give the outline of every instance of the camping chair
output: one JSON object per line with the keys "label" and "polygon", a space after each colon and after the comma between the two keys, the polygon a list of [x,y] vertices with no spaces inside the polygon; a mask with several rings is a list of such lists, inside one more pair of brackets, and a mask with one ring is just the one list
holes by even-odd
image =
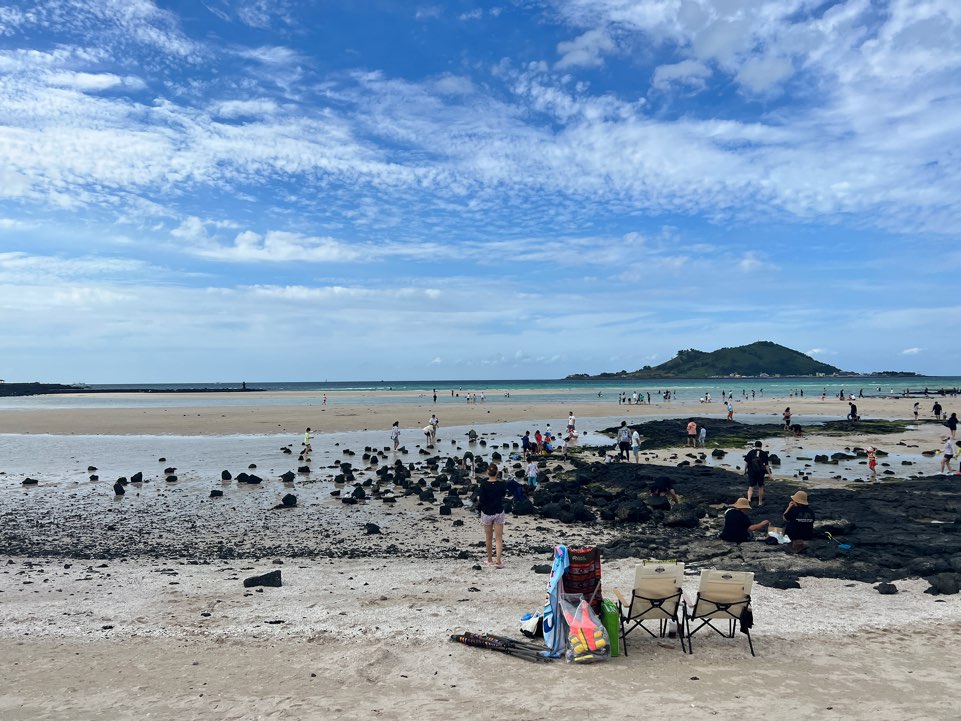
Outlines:
{"label": "camping chair", "polygon": [[[755,655],[750,629],[753,624],[753,615],[750,609],[752,588],[754,577],[753,572],[738,572],[706,569],[701,572],[699,589],[693,606],[687,611],[688,602],[685,598],[685,612],[682,614],[685,622],[688,652],[693,653],[692,636],[706,625],[723,637],[733,638],[739,624],[741,632],[747,636],[751,655]],[[727,633],[713,624],[725,621],[728,623]]]}
{"label": "camping chair", "polygon": [[[615,589],[614,593],[618,600],[618,610],[620,618],[620,637],[624,655],[627,655],[627,635],[639,627],[654,637],[666,637],[671,622],[676,625],[681,642],[682,652],[684,648],[683,620],[678,616],[681,605],[684,564],[675,562],[642,562],[635,567],[635,579],[630,601],[626,600],[619,590]],[[658,633],[643,625],[646,621],[658,621]]]}

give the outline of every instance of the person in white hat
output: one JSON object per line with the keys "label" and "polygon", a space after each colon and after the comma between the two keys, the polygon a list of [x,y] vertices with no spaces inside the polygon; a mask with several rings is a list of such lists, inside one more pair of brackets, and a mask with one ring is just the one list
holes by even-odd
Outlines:
{"label": "person in white hat", "polygon": [[724,521],[724,527],[719,536],[721,540],[737,543],[753,540],[753,533],[768,528],[769,521],[765,520],[752,524],[750,518],[745,511],[751,510],[751,505],[747,498],[741,497],[725,512]]}

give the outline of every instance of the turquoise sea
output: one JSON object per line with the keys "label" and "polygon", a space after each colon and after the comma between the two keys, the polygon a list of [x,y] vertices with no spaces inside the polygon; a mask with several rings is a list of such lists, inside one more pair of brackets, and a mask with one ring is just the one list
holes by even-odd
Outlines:
{"label": "turquoise sea", "polygon": [[[905,378],[859,376],[855,377],[702,379],[629,381],[537,380],[498,380],[283,382],[246,381],[247,388],[275,392],[298,392],[297,398],[285,398],[254,392],[217,395],[201,393],[173,397],[167,393],[140,393],[118,397],[109,394],[57,395],[0,398],[0,409],[154,407],[229,406],[233,405],[314,404],[327,394],[329,404],[355,402],[362,397],[365,404],[417,402],[437,391],[439,400],[464,400],[468,393],[484,394],[487,403],[510,402],[507,393],[523,393],[526,400],[533,402],[609,400],[616,405],[620,393],[650,394],[653,402],[667,390],[678,400],[697,400],[708,393],[719,402],[722,393],[731,393],[737,400],[745,397],[786,398],[803,392],[804,396],[836,396],[841,392],[868,397],[923,393],[926,388],[932,396],[961,387],[961,376],[932,376]],[[91,390],[123,392],[133,389],[152,389],[158,391],[184,389],[238,390],[243,381],[229,382],[147,384],[89,384]]]}

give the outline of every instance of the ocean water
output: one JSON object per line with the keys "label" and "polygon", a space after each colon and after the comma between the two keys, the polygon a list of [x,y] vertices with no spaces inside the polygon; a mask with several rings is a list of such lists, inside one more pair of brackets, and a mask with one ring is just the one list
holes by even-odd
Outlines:
{"label": "ocean water", "polygon": [[[841,378],[771,378],[629,381],[506,380],[306,382],[269,382],[247,381],[247,388],[276,392],[292,392],[290,397],[267,396],[256,392],[220,394],[199,393],[175,397],[167,393],[140,393],[117,396],[105,394],[52,395],[0,398],[0,410],[143,407],[174,407],[318,404],[326,393],[329,405],[362,402],[366,404],[421,402],[436,389],[438,400],[464,402],[469,393],[484,394],[486,403],[516,402],[516,398],[505,395],[522,393],[528,402],[569,402],[608,400],[616,407],[619,393],[650,395],[655,403],[666,390],[679,400],[696,400],[710,393],[714,401],[730,393],[737,399],[756,397],[786,399],[803,391],[804,397],[837,396],[840,392],[875,396],[900,395],[905,391],[916,395],[926,388],[935,396],[940,389],[961,388],[961,376],[902,378],[864,376]],[[178,389],[238,390],[242,382],[218,383],[119,384],[90,384],[89,389],[100,391],[113,391],[119,394],[134,389],[165,391]]]}

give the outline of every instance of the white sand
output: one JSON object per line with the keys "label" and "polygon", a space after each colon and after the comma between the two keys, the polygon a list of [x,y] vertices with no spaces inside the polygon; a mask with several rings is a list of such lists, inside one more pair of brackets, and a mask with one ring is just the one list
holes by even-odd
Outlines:
{"label": "white sand", "polygon": [[[957,679],[961,664],[954,649],[961,638],[961,599],[924,595],[922,581],[900,582],[900,594],[883,597],[866,584],[804,578],[801,590],[776,591],[756,586],[754,639],[758,657],[751,658],[743,635],[733,640],[698,634],[693,656],[682,655],[676,644],[633,635],[629,655],[592,667],[572,667],[562,662],[544,666],[448,642],[449,633],[467,629],[516,636],[518,616],[541,604],[547,577],[530,572],[530,565],[547,559],[514,559],[507,570],[473,570],[468,561],[322,561],[198,566],[133,562],[85,563],[40,562],[30,570],[20,558],[0,570],[0,719],[293,718],[441,719],[456,718],[557,718],[567,706],[590,717],[716,718],[788,712],[795,718],[900,719],[946,719],[958,717]],[[242,577],[281,567],[283,588],[243,589]],[[633,562],[621,561],[604,565],[604,584],[629,589]]]}

